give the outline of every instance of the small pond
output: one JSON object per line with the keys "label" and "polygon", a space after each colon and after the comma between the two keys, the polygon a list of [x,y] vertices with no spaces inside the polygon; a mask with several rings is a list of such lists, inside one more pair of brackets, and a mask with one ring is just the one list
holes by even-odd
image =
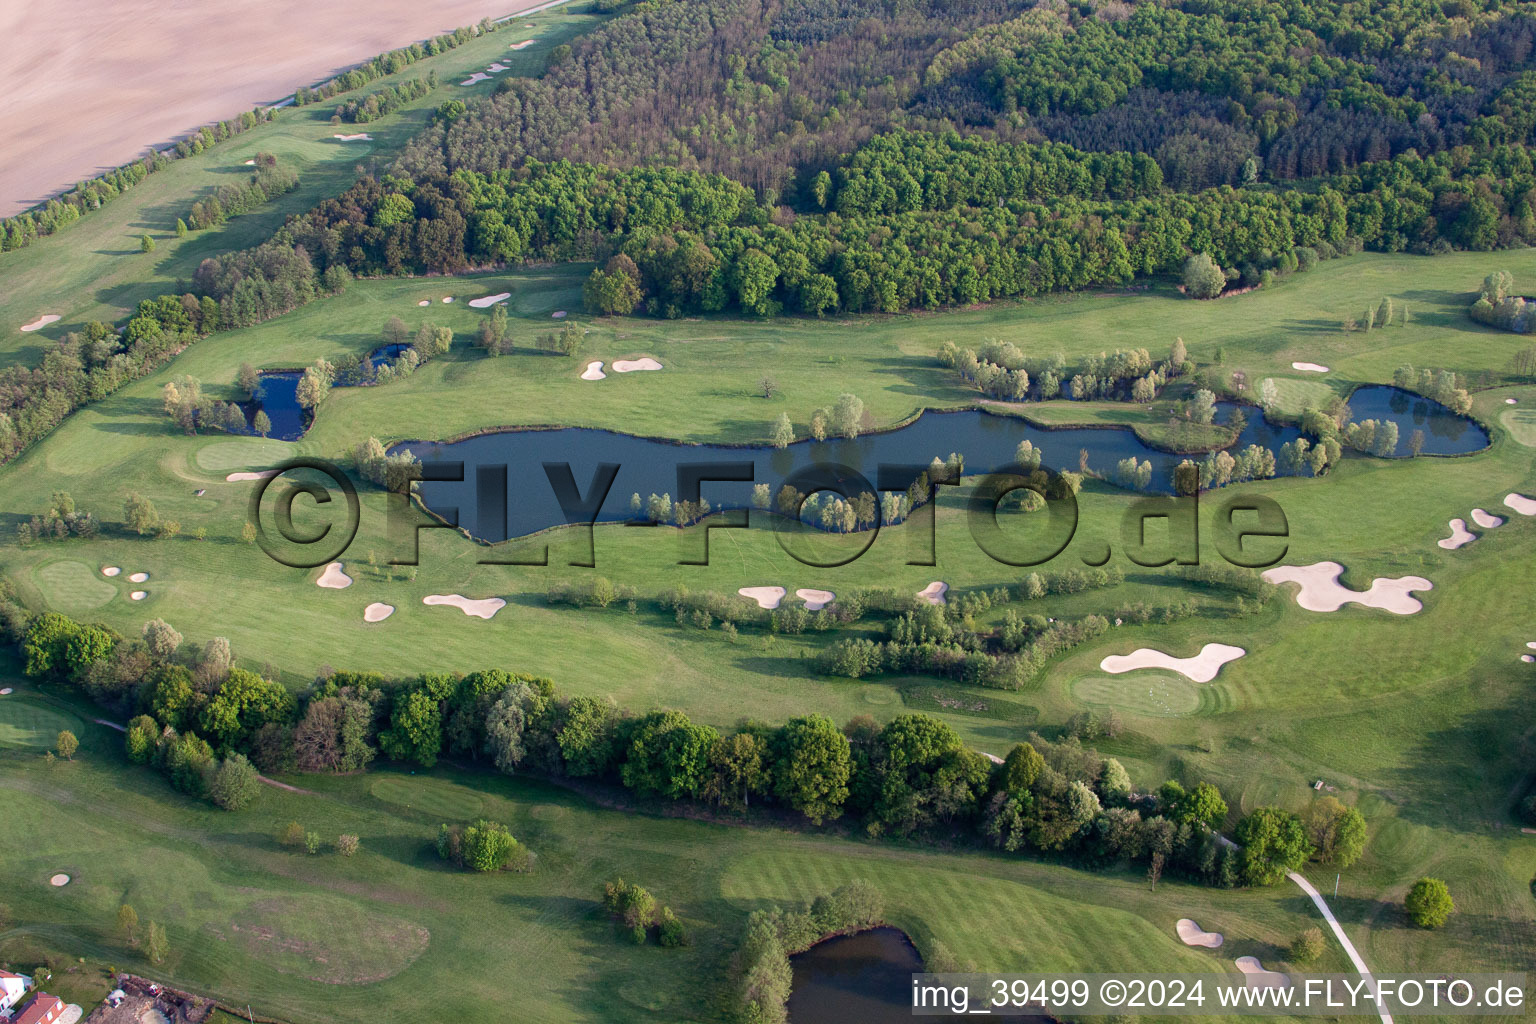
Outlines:
{"label": "small pond", "polygon": [[[920,955],[905,934],[896,928],[884,927],[827,940],[792,958],[793,980],[788,1006],[789,1024],[903,1024],[915,1019],[912,1012],[912,974],[924,971]],[[1050,1019],[1043,1016],[991,1014],[987,1018],[1019,1022],[1045,1022]]]}
{"label": "small pond", "polygon": [[[265,371],[260,374],[261,396],[258,401],[241,403],[246,415],[249,430],[258,410],[265,411],[271,423],[270,438],[290,441],[300,439],[308,428],[311,414],[297,403],[296,392],[303,371]],[[369,365],[374,370],[394,360],[412,345],[406,343],[385,345],[369,353]],[[353,386],[344,372],[335,383],[337,387]]]}

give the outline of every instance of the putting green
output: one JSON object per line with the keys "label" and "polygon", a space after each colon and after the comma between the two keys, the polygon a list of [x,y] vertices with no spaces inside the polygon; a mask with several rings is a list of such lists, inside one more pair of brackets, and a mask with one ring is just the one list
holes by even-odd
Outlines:
{"label": "putting green", "polygon": [[430,778],[395,775],[377,780],[370,786],[370,792],[375,798],[394,806],[422,812],[446,821],[463,821],[472,819],[483,810],[483,800],[480,795],[465,787]]}
{"label": "putting green", "polygon": [[1527,447],[1536,447],[1536,409],[1526,408],[1509,408],[1500,415],[1500,422],[1517,442]]}
{"label": "putting green", "polygon": [[1197,684],[1176,673],[1151,670],[1139,670],[1119,675],[1088,675],[1073,681],[1070,688],[1073,697],[1083,704],[1111,708],[1124,713],[1160,717],[1174,717],[1190,715],[1200,710],[1202,684]]}
{"label": "putting green", "polygon": [[58,733],[66,729],[79,734],[82,728],[80,720],[71,715],[48,708],[12,694],[0,698],[0,747],[13,747],[39,749],[50,749],[54,747]]}
{"label": "putting green", "polygon": [[1333,386],[1323,380],[1274,377],[1277,390],[1277,407],[1280,412],[1290,415],[1299,415],[1308,408],[1324,408],[1337,393]]}
{"label": "putting green", "polygon": [[258,438],[218,441],[205,445],[198,450],[195,457],[198,467],[211,472],[226,472],[262,468],[290,457],[294,453],[291,445],[281,441]]}
{"label": "putting green", "polygon": [[117,594],[117,588],[99,575],[97,571],[82,562],[67,560],[48,564],[38,569],[34,575],[38,586],[50,605],[67,614],[95,609],[107,604]]}

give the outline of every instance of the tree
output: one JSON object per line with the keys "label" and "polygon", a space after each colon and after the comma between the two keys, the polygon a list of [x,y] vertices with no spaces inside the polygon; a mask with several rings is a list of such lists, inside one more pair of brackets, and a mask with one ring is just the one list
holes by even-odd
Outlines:
{"label": "tree", "polygon": [[790,807],[801,812],[814,824],[841,816],[843,803],[848,799],[848,784],[851,772],[851,748],[848,740],[831,719],[821,715],[813,714],[790,719],[774,736],[774,792]]}
{"label": "tree", "polygon": [[1201,782],[1185,795],[1176,808],[1174,816],[1180,822],[1197,823],[1209,829],[1218,829],[1228,815],[1228,806],[1217,787],[1207,782]]}
{"label": "tree", "polygon": [[1311,855],[1312,849],[1300,819],[1295,815],[1276,807],[1259,807],[1240,821],[1234,833],[1235,840],[1243,846],[1242,869],[1245,880],[1251,885],[1271,885],[1283,878],[1287,872],[1298,870]]}
{"label": "tree", "polygon": [[621,778],[625,786],[644,796],[660,796],[674,800],[698,795],[702,786],[709,753],[718,734],[713,728],[693,724],[683,712],[669,710],[654,712],[640,719],[632,730],[626,758],[621,770]]}
{"label": "tree", "polygon": [[295,397],[297,402],[302,408],[313,410],[328,396],[332,383],[328,376],[314,367],[308,367],[304,372],[296,388]]}
{"label": "tree", "polygon": [[749,805],[752,793],[764,793],[772,782],[768,766],[768,746],[763,736],[756,732],[745,730],[716,740],[710,752],[708,776],[702,792],[705,797],[722,806],[731,807],[745,807]]}
{"label": "tree", "polygon": [[1032,744],[1025,742],[1016,744],[1008,753],[998,771],[997,786],[1002,791],[1016,794],[1027,792],[1045,769],[1045,761]]}
{"label": "tree", "polygon": [[74,753],[78,750],[79,742],[74,733],[68,730],[62,730],[57,734],[55,748],[58,755],[67,760],[72,760]]}
{"label": "tree", "polygon": [[178,217],[175,227],[175,233],[178,238],[184,238],[189,231],[184,219]]}
{"label": "tree", "polygon": [[1413,885],[1406,896],[1404,906],[1411,921],[1420,928],[1433,929],[1441,927],[1455,909],[1449,889],[1443,880],[1430,877],[1421,877]]}
{"label": "tree", "polygon": [[1182,273],[1183,282],[1186,293],[1197,299],[1210,299],[1219,296],[1226,285],[1227,277],[1218,264],[1206,252],[1190,256],[1185,262]]}
{"label": "tree", "polygon": [[215,770],[207,785],[208,796],[218,806],[226,810],[234,811],[242,809],[254,800],[260,789],[258,773],[243,754],[231,753]]}
{"label": "tree", "polygon": [[781,449],[786,448],[794,439],[794,429],[788,414],[781,412],[771,427],[770,439],[774,447]]}
{"label": "tree", "polygon": [[772,399],[775,394],[778,393],[778,386],[776,381],[772,376],[764,375],[759,382],[759,388],[762,392],[765,399]]}
{"label": "tree", "polygon": [[864,409],[863,401],[854,395],[845,392],[838,399],[832,411],[832,421],[837,433],[846,438],[853,439],[857,437],[860,431]]}
{"label": "tree", "polygon": [[182,635],[162,619],[149,620],[143,627],[142,635],[151,655],[162,661],[167,661],[175,654],[182,642]]}
{"label": "tree", "polygon": [[147,233],[140,236],[140,248],[142,252],[147,253],[155,251],[156,245],[155,240]]}
{"label": "tree", "polygon": [[511,350],[511,340],[508,334],[508,316],[505,305],[497,304],[493,308],[489,319],[481,324],[479,337],[481,344],[491,356],[501,356]]}
{"label": "tree", "polygon": [[1302,815],[1309,839],[1315,848],[1318,861],[1327,864],[1336,863],[1341,867],[1347,867],[1359,860],[1366,843],[1366,823],[1359,810],[1346,806],[1334,796],[1325,796],[1313,802]]}
{"label": "tree", "polygon": [[392,316],[386,323],[382,330],[382,337],[387,345],[398,346],[406,344],[410,337],[409,328],[399,316]]}
{"label": "tree", "polygon": [[154,533],[160,522],[158,513],[152,502],[137,492],[130,492],[125,501],[125,522],[128,528],[133,530],[142,536]]}
{"label": "tree", "polygon": [[1124,803],[1129,800],[1132,793],[1132,783],[1127,771],[1116,758],[1105,758],[1099,784],[1100,792],[1106,802]]}
{"label": "tree", "polygon": [[247,396],[251,400],[258,400],[261,395],[261,385],[259,371],[249,363],[242,363],[237,373],[236,384]]}
{"label": "tree", "polygon": [[1278,386],[1272,378],[1265,378],[1260,385],[1258,393],[1261,406],[1266,412],[1271,411],[1279,399],[1279,393]]}
{"label": "tree", "polygon": [[1310,927],[1298,933],[1289,946],[1288,959],[1295,964],[1311,964],[1322,956],[1326,948],[1325,940],[1322,931],[1316,927]]}
{"label": "tree", "polygon": [[645,941],[647,930],[658,912],[655,898],[643,887],[626,882],[621,878],[605,884],[602,902],[603,906],[617,926],[621,927],[638,945]]}
{"label": "tree", "polygon": [[137,945],[139,921],[137,913],[131,905],[123,904],[119,907],[117,915],[117,929],[131,947]]}
{"label": "tree", "polygon": [[358,835],[343,833],[338,836],[336,842],[337,851],[344,857],[352,857],[360,847],[360,841]]}
{"label": "tree", "polygon": [[279,830],[278,839],[281,845],[292,847],[303,846],[305,839],[306,831],[298,821],[290,821],[283,828]]}
{"label": "tree", "polygon": [[160,731],[154,719],[146,715],[140,715],[130,721],[127,730],[125,740],[126,753],[132,762],[140,764],[146,763],[153,757]]}
{"label": "tree", "polygon": [[272,429],[272,423],[269,416],[264,409],[258,409],[254,417],[252,426],[255,433],[264,438],[270,436]]}
{"label": "tree", "polygon": [[629,256],[621,253],[610,258],[602,269],[593,269],[583,286],[583,299],[587,310],[605,315],[629,315],[644,299],[639,268]]}
{"label": "tree", "polygon": [[151,921],[148,926],[145,948],[146,954],[151,962],[158,964],[163,963],[170,951],[168,940],[163,926],[155,922]]}
{"label": "tree", "polygon": [[1214,393],[1206,388],[1197,389],[1190,401],[1190,416],[1195,422],[1210,425],[1214,420],[1216,409],[1216,397]]}

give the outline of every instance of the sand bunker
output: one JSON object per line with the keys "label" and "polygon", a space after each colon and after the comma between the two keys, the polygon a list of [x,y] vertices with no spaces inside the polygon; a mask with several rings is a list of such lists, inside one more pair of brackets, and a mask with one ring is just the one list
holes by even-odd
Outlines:
{"label": "sand bunker", "polygon": [[206,489],[198,489],[193,492],[195,496],[200,497],[206,494]]}
{"label": "sand bunker", "polygon": [[325,568],[323,574],[317,579],[317,586],[328,589],[344,589],[350,586],[354,581],[343,570],[343,563],[338,561],[329,563]]}
{"label": "sand bunker", "polygon": [[14,690],[10,687],[6,687],[4,688],[0,688],[0,696],[6,695],[10,695]]}
{"label": "sand bunker", "polygon": [[1355,603],[1401,615],[1414,614],[1422,609],[1422,603],[1410,595],[1411,591],[1433,589],[1431,581],[1415,575],[1398,578],[1376,578],[1366,592],[1353,591],[1338,583],[1337,577],[1343,572],[1343,566],[1335,562],[1325,561],[1306,566],[1282,566],[1267,570],[1261,576],[1268,582],[1277,584],[1293,582],[1299,585],[1296,602],[1303,609],[1320,612],[1336,611],[1347,603]]}
{"label": "sand bunker", "polygon": [[1291,363],[1293,369],[1306,372],[1325,373],[1329,372],[1329,367],[1316,363],[1303,361]]}
{"label": "sand bunker", "polygon": [[102,568],[102,574],[107,577],[117,577],[121,572],[121,568],[116,566],[108,566]]}
{"label": "sand bunker", "polygon": [[1196,922],[1187,918],[1181,918],[1176,923],[1176,931],[1179,937],[1186,945],[1195,946],[1200,946],[1213,949],[1221,946],[1223,942],[1223,934],[1215,932],[1208,932],[1200,928]]}
{"label": "sand bunker", "polygon": [[394,606],[388,604],[375,602],[370,604],[365,608],[364,615],[365,622],[372,623],[378,622],[388,618],[395,610]]}
{"label": "sand bunker", "polygon": [[591,381],[605,379],[607,374],[603,372],[602,368],[604,364],[602,361],[593,361],[588,363],[587,367],[581,375],[581,379]]}
{"label": "sand bunker", "polygon": [[1242,973],[1247,976],[1248,984],[1263,987],[1288,987],[1291,981],[1284,973],[1266,970],[1257,958],[1250,956],[1236,958],[1235,964]]}
{"label": "sand bunker", "polygon": [[371,141],[371,137],[368,133],[348,134],[336,134],[332,137],[343,142],[360,141]]}
{"label": "sand bunker", "polygon": [[1101,660],[1100,669],[1111,674],[1118,674],[1142,668],[1163,668],[1177,672],[1198,683],[1204,683],[1213,680],[1223,665],[1245,655],[1245,648],[1210,642],[1203,646],[1199,654],[1189,658],[1176,658],[1155,649],[1141,648],[1128,655],[1110,655]]}
{"label": "sand bunker", "polygon": [[474,85],[479,82],[491,80],[490,76],[480,72],[474,72],[470,77],[460,83],[460,85],[465,87]]}
{"label": "sand bunker", "polygon": [[59,873],[52,876],[49,881],[50,885],[57,887],[62,887],[68,885],[71,879],[69,875],[64,873]]}
{"label": "sand bunker", "polygon": [[425,299],[418,302],[418,307],[426,307],[430,305],[430,300]]}
{"label": "sand bunker", "polygon": [[430,606],[445,605],[457,607],[466,614],[488,620],[492,618],[506,603],[503,599],[493,598],[474,600],[456,594],[452,595],[430,595],[423,598],[423,603]]}
{"label": "sand bunker", "polygon": [[510,69],[505,65],[499,62],[496,62],[487,67],[487,72],[492,74],[504,72]]}
{"label": "sand bunker", "polygon": [[130,599],[134,601],[141,601],[147,597],[147,592],[142,590],[138,591],[134,591],[130,593]]}
{"label": "sand bunker", "polygon": [[24,325],[19,329],[23,332],[32,332],[38,330],[47,325],[61,320],[61,315],[51,314],[46,314],[39,317],[31,323]]}
{"label": "sand bunker", "polygon": [[521,50],[533,45],[536,40],[534,39],[529,39],[510,45],[510,49],[515,50]]}
{"label": "sand bunker", "polygon": [[917,592],[916,596],[925,600],[929,603],[935,605],[946,605],[945,595],[948,589],[948,584],[940,581],[933,581],[922,590]]}
{"label": "sand bunker", "polygon": [[128,576],[130,581],[136,583],[140,583],[147,582],[150,573],[141,571]]}
{"label": "sand bunker", "polygon": [[1517,404],[1517,400],[1513,398],[1506,398],[1504,401],[1505,404],[1512,405]]}
{"label": "sand bunker", "polygon": [[555,319],[564,319],[567,315],[567,311],[563,310],[559,310],[552,312],[551,317]]}
{"label": "sand bunker", "polygon": [[1536,662],[1536,656],[1528,654],[1524,654],[1520,656],[1522,662],[1527,663],[1531,663]]}
{"label": "sand bunker", "polygon": [[762,609],[774,609],[778,607],[786,592],[785,588],[777,586],[740,587],[737,594],[755,601]]}
{"label": "sand bunker", "polygon": [[473,308],[486,308],[511,298],[511,292],[503,292],[496,294],[468,301],[468,305]]}
{"label": "sand bunker", "polygon": [[1493,515],[1480,508],[1474,508],[1471,513],[1471,517],[1474,523],[1480,527],[1487,529],[1495,528],[1503,525],[1505,520],[1501,517]]}
{"label": "sand bunker", "polygon": [[1460,518],[1454,518],[1449,521],[1449,526],[1452,531],[1450,537],[1438,540],[1437,545],[1444,549],[1450,550],[1458,548],[1475,540],[1476,536],[1466,529],[1465,521]]}
{"label": "sand bunker", "polygon": [[617,360],[613,362],[612,367],[615,372],[622,373],[641,371],[654,371],[663,369],[662,364],[650,357],[643,357],[637,360]]}
{"label": "sand bunker", "polygon": [[226,476],[226,482],[252,481],[264,479],[278,475],[279,470],[275,470],[252,471],[246,471],[231,473]]}
{"label": "sand bunker", "polygon": [[453,296],[444,296],[441,301],[445,304],[451,303],[455,300]]}
{"label": "sand bunker", "polygon": [[1517,493],[1512,493],[1505,496],[1504,501],[1505,505],[1522,515],[1536,515],[1536,500],[1524,496]]}
{"label": "sand bunker", "polygon": [[256,162],[254,159],[249,159],[243,162],[245,166],[254,166]]}
{"label": "sand bunker", "polygon": [[829,591],[810,589],[797,589],[796,596],[802,600],[808,610],[820,610],[835,600],[835,594]]}

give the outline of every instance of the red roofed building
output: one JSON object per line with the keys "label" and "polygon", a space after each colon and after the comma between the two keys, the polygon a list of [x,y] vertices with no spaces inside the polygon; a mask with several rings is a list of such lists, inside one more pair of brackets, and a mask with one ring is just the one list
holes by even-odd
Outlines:
{"label": "red roofed building", "polygon": [[11,1024],[51,1024],[63,1014],[66,1005],[60,998],[39,991],[21,1010]]}
{"label": "red roofed building", "polygon": [[26,990],[30,985],[30,980],[24,976],[0,969],[0,1013],[7,1013],[21,1000]]}

